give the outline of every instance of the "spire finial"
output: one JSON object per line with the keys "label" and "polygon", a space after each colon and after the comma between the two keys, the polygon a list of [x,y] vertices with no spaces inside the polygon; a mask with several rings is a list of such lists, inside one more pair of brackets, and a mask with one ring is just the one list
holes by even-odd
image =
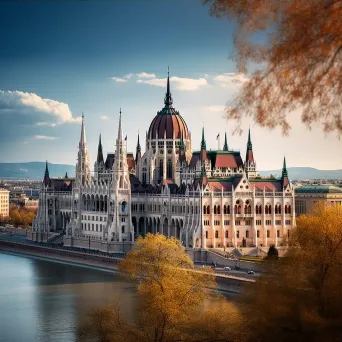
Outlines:
{"label": "spire finial", "polygon": [[249,127],[248,135],[247,150],[252,150],[252,145],[251,138],[250,129]]}
{"label": "spire finial", "polygon": [[286,159],[284,154],[283,165],[282,174],[283,178],[285,176],[287,176],[287,172]]}
{"label": "spire finial", "polygon": [[201,145],[201,149],[206,149],[206,143],[204,135],[204,127],[202,127],[202,136]]}
{"label": "spire finial", "polygon": [[223,148],[224,151],[228,151],[227,136],[226,131],[225,134],[225,140]]}
{"label": "spire finial", "polygon": [[82,146],[86,143],[85,128],[84,116],[84,112],[82,110],[82,118],[81,131],[80,146]]}
{"label": "spire finial", "polygon": [[170,90],[170,86],[169,73],[169,68],[168,66],[168,70],[167,85],[167,90],[166,95],[164,101],[165,106],[168,106],[172,105],[172,98]]}

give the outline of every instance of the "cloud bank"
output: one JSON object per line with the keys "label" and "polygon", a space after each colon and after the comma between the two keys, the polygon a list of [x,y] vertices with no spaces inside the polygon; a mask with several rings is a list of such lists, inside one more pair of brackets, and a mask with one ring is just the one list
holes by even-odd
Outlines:
{"label": "cloud bank", "polygon": [[31,110],[38,112],[44,113],[48,115],[56,121],[55,123],[43,122],[38,122],[37,125],[42,126],[53,126],[57,124],[68,123],[80,122],[82,117],[73,117],[70,109],[68,104],[54,100],[50,99],[43,98],[38,95],[37,94],[19,91],[6,91],[0,90],[0,110],[14,110],[19,111],[25,113]]}
{"label": "cloud bank", "polygon": [[220,87],[228,87],[232,85],[233,84],[242,84],[249,80],[248,79],[244,74],[240,73],[223,73],[225,74],[221,74],[214,77],[214,80],[217,81]]}
{"label": "cloud bank", "polygon": [[34,138],[38,140],[56,140],[59,138],[57,137],[49,136],[39,135],[35,135]]}
{"label": "cloud bank", "polygon": [[[183,78],[174,76],[170,78],[170,82],[172,82],[172,87],[178,90],[189,91],[193,91],[197,90],[202,87],[208,85],[208,83],[206,79],[202,78],[195,79],[191,78]],[[139,79],[138,78],[137,83],[141,83],[151,85],[153,86],[166,87],[167,79],[165,78],[151,78],[153,79],[142,80],[144,79]]]}

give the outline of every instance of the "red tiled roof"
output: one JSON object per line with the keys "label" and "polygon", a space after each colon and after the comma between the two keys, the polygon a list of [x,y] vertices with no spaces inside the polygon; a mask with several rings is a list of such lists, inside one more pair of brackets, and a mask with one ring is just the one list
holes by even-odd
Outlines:
{"label": "red tiled roof", "polygon": [[273,182],[269,182],[265,180],[264,182],[256,182],[250,181],[250,183],[251,187],[257,189],[255,190],[259,190],[263,191],[265,187],[266,192],[267,191],[274,191],[272,190],[278,191],[282,191],[281,181]]}
{"label": "red tiled roof", "polygon": [[209,179],[208,183],[210,190],[215,191],[221,191],[223,187],[223,191],[231,191],[232,189],[232,182],[222,181],[210,181]]}
{"label": "red tiled roof", "polygon": [[133,169],[135,169],[136,166],[135,161],[133,156],[127,156],[127,160],[128,168],[129,171]]}
{"label": "red tiled roof", "polygon": [[238,165],[237,161],[233,155],[217,155],[216,158],[215,167],[218,168],[238,168],[239,165]]}

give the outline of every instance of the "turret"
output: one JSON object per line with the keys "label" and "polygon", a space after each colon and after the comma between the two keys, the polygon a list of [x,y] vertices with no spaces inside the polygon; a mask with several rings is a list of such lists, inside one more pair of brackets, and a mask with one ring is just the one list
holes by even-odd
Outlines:
{"label": "turret", "polygon": [[137,166],[139,161],[140,163],[141,158],[141,148],[140,143],[139,134],[138,132],[138,137],[136,151],[136,156],[135,161]]}

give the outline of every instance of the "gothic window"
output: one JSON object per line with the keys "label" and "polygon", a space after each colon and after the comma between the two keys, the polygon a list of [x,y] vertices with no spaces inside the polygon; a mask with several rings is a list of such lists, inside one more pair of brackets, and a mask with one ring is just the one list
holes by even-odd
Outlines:
{"label": "gothic window", "polygon": [[272,208],[270,204],[268,207],[268,211],[270,215],[272,212]]}
{"label": "gothic window", "polygon": [[228,206],[224,205],[224,214],[227,214],[227,207]]}
{"label": "gothic window", "polygon": [[207,240],[208,238],[208,231],[206,231],[205,233]]}
{"label": "gothic window", "polygon": [[251,205],[248,205],[248,208],[247,213],[250,214],[251,214]]}
{"label": "gothic window", "polygon": [[225,238],[228,238],[228,231],[226,229],[225,234]]}
{"label": "gothic window", "polygon": [[217,208],[217,214],[220,214],[220,205],[218,205]]}
{"label": "gothic window", "polygon": [[244,207],[244,214],[247,214],[248,210],[248,206],[246,204]]}
{"label": "gothic window", "polygon": [[239,231],[236,232],[236,237],[239,238]]}
{"label": "gothic window", "polygon": [[125,226],[123,224],[122,229],[122,233],[125,233]]}
{"label": "gothic window", "polygon": [[270,213],[268,211],[268,206],[266,204],[265,209],[265,214],[266,214]]}
{"label": "gothic window", "polygon": [[267,230],[267,238],[270,238],[270,230]]}
{"label": "gothic window", "polygon": [[142,182],[145,186],[146,182],[146,172],[143,172],[142,178]]}
{"label": "gothic window", "polygon": [[218,231],[216,229],[215,234],[215,238],[218,238]]}
{"label": "gothic window", "polygon": [[215,204],[214,207],[214,214],[217,214],[217,208]]}
{"label": "gothic window", "polygon": [[246,230],[246,238],[249,238],[249,232],[250,231]]}
{"label": "gothic window", "polygon": [[167,163],[167,177],[168,179],[172,179],[172,161],[169,159]]}
{"label": "gothic window", "polygon": [[238,214],[241,214],[241,205],[239,205],[238,208]]}
{"label": "gothic window", "polygon": [[210,206],[208,204],[207,209],[207,213],[209,216],[210,212]]}
{"label": "gothic window", "polygon": [[160,160],[159,165],[159,176],[161,180],[163,177],[163,160]]}
{"label": "gothic window", "polygon": [[261,237],[260,236],[260,232],[261,231],[257,230],[257,238]]}

